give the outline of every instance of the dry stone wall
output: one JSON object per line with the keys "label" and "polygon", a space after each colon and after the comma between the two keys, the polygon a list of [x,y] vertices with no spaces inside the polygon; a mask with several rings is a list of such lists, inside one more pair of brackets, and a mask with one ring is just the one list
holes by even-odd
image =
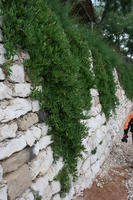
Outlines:
{"label": "dry stone wall", "polygon": [[[14,58],[14,62],[11,67],[11,75],[6,77],[2,66],[6,60],[5,57],[5,50],[2,41],[2,33],[0,29],[0,107],[0,200],[36,200],[36,193],[44,200],[60,200],[60,183],[54,180],[54,178],[63,167],[62,157],[55,164],[53,161],[53,153],[50,146],[52,142],[51,137],[47,135],[48,127],[45,123],[41,123],[39,112],[39,101],[32,101],[30,97],[31,89],[31,84],[24,69],[23,63],[23,59],[28,58],[24,52],[21,53],[21,60],[17,54]],[[124,92],[119,83],[116,71],[113,72],[117,83],[117,91],[116,93],[120,102],[116,109],[116,113],[111,115],[109,121],[106,121],[105,115],[102,113],[102,109],[99,100],[99,95],[97,89],[91,89],[92,101],[92,106],[90,112],[84,112],[84,114],[89,116],[89,119],[80,123],[85,123],[88,128],[88,135],[86,139],[84,139],[83,143],[86,148],[86,153],[83,153],[83,159],[78,161],[78,178],[76,182],[72,184],[71,190],[63,200],[71,200],[75,194],[79,194],[85,187],[90,187],[101,166],[109,154],[113,140],[117,134],[121,134],[122,123],[128,113],[132,108],[132,103],[126,97]]]}

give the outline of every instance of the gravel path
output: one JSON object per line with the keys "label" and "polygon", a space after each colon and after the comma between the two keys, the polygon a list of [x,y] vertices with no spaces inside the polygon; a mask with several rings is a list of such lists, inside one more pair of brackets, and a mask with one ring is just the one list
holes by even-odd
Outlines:
{"label": "gravel path", "polygon": [[101,171],[98,176],[95,180],[91,188],[87,189],[83,192],[83,196],[78,197],[74,200],[133,200],[133,149],[133,145],[131,140],[131,136],[129,133],[129,139],[128,143],[122,143],[121,140],[122,135],[117,137],[114,142],[112,148],[111,152],[108,158],[103,165],[101,169]]}

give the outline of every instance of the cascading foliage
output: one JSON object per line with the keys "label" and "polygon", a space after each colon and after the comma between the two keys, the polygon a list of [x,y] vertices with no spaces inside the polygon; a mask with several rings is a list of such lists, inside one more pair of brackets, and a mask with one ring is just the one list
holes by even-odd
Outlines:
{"label": "cascading foliage", "polygon": [[[87,129],[83,123],[81,124],[81,120],[85,118],[82,111],[90,109],[91,103],[90,88],[95,87],[98,89],[103,110],[108,118],[111,110],[114,110],[117,100],[115,93],[116,88],[113,76],[113,68],[117,62],[115,56],[109,48],[98,35],[89,31],[87,26],[83,26],[77,23],[76,20],[69,17],[70,7],[67,5],[61,5],[60,1],[54,0],[50,1],[44,0],[19,0],[8,0],[4,1],[0,0],[0,4],[3,17],[3,24],[2,28],[3,34],[3,40],[7,53],[6,55],[9,60],[17,52],[21,49],[27,50],[31,58],[24,63],[30,76],[33,87],[32,97],[38,99],[40,103],[41,109],[47,111],[48,115],[46,121],[47,124],[51,127],[48,133],[52,136],[53,143],[52,145],[55,160],[63,156],[64,167],[56,178],[61,181],[61,191],[62,197],[70,188],[70,176],[71,174],[74,181],[77,174],[77,161],[82,155],[84,148],[82,144],[83,139],[87,136]],[[92,75],[90,69],[90,51],[91,49],[94,61],[94,70],[95,76]],[[38,91],[35,87],[41,85],[42,85],[42,91]],[[121,72],[121,68],[117,71]]]}

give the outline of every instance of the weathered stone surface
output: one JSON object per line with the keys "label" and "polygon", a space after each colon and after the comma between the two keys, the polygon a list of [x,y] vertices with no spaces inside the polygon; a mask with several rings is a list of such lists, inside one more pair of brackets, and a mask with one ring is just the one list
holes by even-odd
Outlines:
{"label": "weathered stone surface", "polygon": [[17,124],[18,123],[14,122],[9,124],[0,125],[0,141],[4,141],[3,140],[8,138],[12,138],[16,137],[16,132],[18,128]]}
{"label": "weathered stone surface", "polygon": [[1,162],[1,164],[3,168],[3,172],[4,174],[17,170],[18,168],[26,163],[28,163],[30,159],[30,153],[29,148],[27,148],[19,152],[12,155],[12,156],[5,160]]}
{"label": "weathered stone surface", "polygon": [[52,181],[54,178],[59,172],[62,168],[64,164],[63,163],[62,159],[59,159],[56,163],[51,166],[48,171],[47,174],[49,181]]}
{"label": "weathered stone surface", "polygon": [[51,136],[49,135],[50,136],[45,136],[40,139],[38,143],[39,143],[39,150],[43,150],[44,149],[49,145],[52,143]]}
{"label": "weathered stone surface", "polygon": [[31,172],[32,176],[33,181],[39,173],[40,174],[44,175],[48,170],[52,164],[53,160],[53,153],[50,147],[48,147],[46,151],[41,151],[37,157],[37,158],[32,161],[30,167]]}
{"label": "weathered stone surface", "polygon": [[9,78],[12,82],[14,82],[23,83],[24,81],[24,66],[23,65],[19,63],[19,64],[16,63],[12,65],[11,68],[11,74]]}
{"label": "weathered stone surface", "polygon": [[0,100],[7,99],[11,99],[12,97],[12,90],[7,86],[3,83],[0,83]]}
{"label": "weathered stone surface", "polygon": [[22,197],[15,199],[18,200],[35,200],[33,193],[28,189],[25,193],[23,193]]}
{"label": "weathered stone surface", "polygon": [[31,103],[30,101],[26,99],[17,98],[12,100],[11,100],[7,103],[9,103],[8,107],[6,104],[5,108],[3,105],[0,105],[0,121],[3,122],[7,122],[16,118],[20,117],[20,116],[25,114],[30,111],[31,111]]}
{"label": "weathered stone surface", "polygon": [[8,142],[1,143],[0,146],[0,160],[2,160],[10,156],[14,153],[19,151],[25,148],[26,146],[26,142],[24,138],[24,136],[20,136],[20,137],[13,139]]}
{"label": "weathered stone surface", "polygon": [[42,200],[51,200],[52,195],[52,191],[50,185],[48,185],[44,190],[42,198]]}
{"label": "weathered stone surface", "polygon": [[41,130],[41,135],[44,136],[47,134],[48,130],[48,127],[45,123],[42,123],[38,124],[38,127],[41,128],[42,132]]}
{"label": "weathered stone surface", "polygon": [[26,142],[29,146],[33,146],[33,145],[35,142],[36,141],[40,139],[41,133],[41,129],[37,127],[34,126],[32,127],[26,131],[25,136],[24,137]]}
{"label": "weathered stone surface", "polygon": [[1,165],[0,166],[0,183],[2,181],[3,177],[3,169]]}
{"label": "weathered stone surface", "polygon": [[2,69],[0,67],[0,80],[5,80],[5,74],[4,74]]}
{"label": "weathered stone surface", "polygon": [[53,196],[52,200],[61,200],[61,198],[59,194],[55,194],[57,195]]}
{"label": "weathered stone surface", "polygon": [[13,200],[22,194],[25,190],[29,188],[32,182],[31,181],[30,171],[29,170],[28,165],[24,165],[16,171],[11,173],[5,177],[6,182],[7,180],[8,190],[8,195],[10,200]]}
{"label": "weathered stone surface", "polygon": [[0,187],[0,200],[7,200],[7,185],[3,185],[1,186]]}
{"label": "weathered stone surface", "polygon": [[91,89],[90,92],[92,97],[99,96],[97,89]]}
{"label": "weathered stone surface", "polygon": [[30,95],[31,91],[31,84],[27,83],[18,83],[20,84],[16,84],[15,83],[14,88],[13,96],[24,97],[28,97]]}
{"label": "weathered stone surface", "polygon": [[0,65],[3,65],[6,61],[4,54],[0,54]]}
{"label": "weathered stone surface", "polygon": [[37,178],[35,182],[32,183],[31,188],[33,190],[40,193],[38,194],[42,196],[43,196],[45,188],[46,189],[47,188],[49,179],[48,178],[47,173],[45,176]]}
{"label": "weathered stone surface", "polygon": [[17,123],[20,130],[25,131],[33,125],[37,123],[38,121],[38,117],[36,113],[28,113],[28,114],[17,120]]}
{"label": "weathered stone surface", "polygon": [[32,112],[36,112],[40,110],[39,102],[37,100],[33,100],[35,101],[32,101]]}
{"label": "weathered stone surface", "polygon": [[91,168],[90,167],[91,161],[89,156],[84,162],[82,166],[81,171],[83,174],[87,171],[87,169]]}
{"label": "weathered stone surface", "polygon": [[87,121],[87,126],[88,128],[92,128],[93,130],[94,131],[102,126],[106,121],[105,114],[100,115],[99,113],[95,118],[93,117],[88,120]]}
{"label": "weathered stone surface", "polygon": [[51,186],[52,192],[52,194],[58,193],[60,191],[61,187],[60,182],[58,181],[53,181],[50,186]]}
{"label": "weathered stone surface", "polygon": [[4,47],[3,44],[0,43],[0,54],[5,54],[6,52]]}

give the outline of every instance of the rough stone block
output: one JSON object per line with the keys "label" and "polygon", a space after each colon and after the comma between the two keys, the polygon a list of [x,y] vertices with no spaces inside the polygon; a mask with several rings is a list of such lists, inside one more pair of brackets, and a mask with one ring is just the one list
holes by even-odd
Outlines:
{"label": "rough stone block", "polygon": [[0,200],[7,200],[7,185],[3,185],[1,186],[0,187]]}
{"label": "rough stone block", "polygon": [[59,194],[57,194],[53,196],[52,200],[61,200],[61,198]]}
{"label": "rough stone block", "polygon": [[20,84],[16,84],[15,83],[14,88],[13,96],[24,97],[28,97],[30,95],[31,91],[31,84],[27,83],[18,83]]}
{"label": "rough stone block", "polygon": [[58,181],[53,181],[50,186],[51,186],[52,194],[55,194],[59,192],[61,188],[60,182]]}
{"label": "rough stone block", "polygon": [[36,112],[40,110],[40,106],[38,101],[37,100],[33,100],[35,101],[32,101],[32,112]]}
{"label": "rough stone block", "polygon": [[32,175],[32,179],[34,180],[38,174],[44,175],[48,170],[52,164],[53,162],[53,153],[50,147],[45,151],[41,151],[37,157],[38,158],[36,158],[31,162],[30,169]]}
{"label": "rough stone block", "polygon": [[38,121],[38,117],[36,113],[28,113],[28,114],[17,120],[17,123],[20,130],[25,131],[33,125],[37,123]]}
{"label": "rough stone block", "polygon": [[31,188],[33,190],[40,193],[38,194],[42,196],[43,196],[44,192],[44,190],[47,188],[48,184],[48,180],[49,182],[48,178],[47,173],[45,176],[37,178],[35,182],[32,183]]}
{"label": "rough stone block", "polygon": [[41,133],[41,129],[37,127],[34,126],[32,127],[25,132],[25,136],[24,137],[26,142],[29,146],[33,146],[33,145],[35,142],[36,141],[40,139]]}
{"label": "rough stone block", "polygon": [[25,148],[26,146],[26,142],[24,138],[24,136],[21,136],[19,137],[6,142],[4,142],[0,144],[0,160],[2,160],[9,157],[10,156],[14,153],[19,151]]}
{"label": "rough stone block", "polygon": [[0,141],[4,141],[2,140],[9,138],[14,138],[16,136],[16,132],[18,128],[17,124],[14,122],[9,124],[0,125]]}
{"label": "rough stone block", "polygon": [[91,89],[90,92],[92,97],[99,96],[97,89]]}
{"label": "rough stone block", "polygon": [[50,134],[49,136],[45,136],[40,139],[38,143],[39,143],[39,150],[43,150],[44,149],[49,145],[52,143]]}
{"label": "rough stone block", "polygon": [[5,80],[5,74],[4,74],[2,69],[0,67],[0,80]]}
{"label": "rough stone block", "polygon": [[23,193],[22,197],[15,199],[18,200],[35,200],[33,193],[28,189],[28,191],[27,189],[25,193]]}
{"label": "rough stone block", "polygon": [[0,65],[3,65],[6,61],[4,54],[0,54]]}
{"label": "rough stone block", "polygon": [[31,183],[32,183],[30,173],[28,166],[29,165],[24,165],[16,171],[11,173],[5,177],[6,182],[7,180],[8,190],[8,195],[10,200],[13,200],[18,197],[26,190],[30,187]]}
{"label": "rough stone block", "polygon": [[0,83],[0,100],[7,99],[11,99],[12,97],[12,90],[7,86],[3,83]]}
{"label": "rough stone block", "polygon": [[17,98],[12,100],[11,99],[8,103],[8,107],[6,104],[5,107],[1,105],[0,106],[0,121],[3,122],[7,122],[19,117],[22,115],[26,114],[27,112],[31,111],[31,103],[30,101],[26,99]]}
{"label": "rough stone block", "polygon": [[41,130],[41,135],[44,136],[47,134],[48,130],[48,126],[44,123],[41,123],[37,125],[40,129],[41,127],[42,132]]}
{"label": "rough stone block", "polygon": [[81,170],[80,170],[83,175],[87,170],[89,167],[90,169],[91,160],[90,162],[90,157],[86,159],[83,164]]}
{"label": "rough stone block", "polygon": [[42,198],[42,200],[51,200],[52,195],[52,191],[50,185],[48,185],[44,190]]}
{"label": "rough stone block", "polygon": [[30,152],[29,148],[27,148],[19,152],[14,154],[10,157],[7,159],[2,161],[1,164],[3,168],[3,173],[5,174],[16,170],[20,167],[26,163],[28,163],[30,159]]}
{"label": "rough stone block", "polygon": [[0,43],[0,54],[5,54],[6,52],[3,44]]}
{"label": "rough stone block", "polygon": [[23,65],[19,63],[20,64],[16,63],[12,65],[11,68],[11,75],[9,77],[10,81],[14,82],[23,83],[24,81],[24,66]]}
{"label": "rough stone block", "polygon": [[60,159],[50,167],[47,173],[49,181],[53,181],[54,178],[59,172],[62,168],[64,164],[63,165],[63,161],[64,160]]}

